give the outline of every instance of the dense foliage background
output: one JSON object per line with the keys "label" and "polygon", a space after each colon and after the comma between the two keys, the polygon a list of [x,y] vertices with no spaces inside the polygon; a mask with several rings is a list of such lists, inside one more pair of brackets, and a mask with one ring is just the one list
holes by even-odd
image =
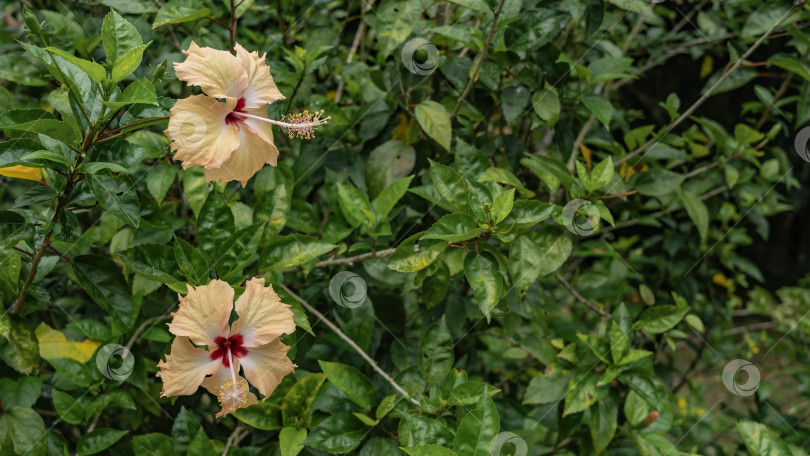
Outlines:
{"label": "dense foliage background", "polygon": [[[6,310],[0,318],[0,454],[306,455],[334,454],[444,456],[573,454],[648,455],[806,455],[810,444],[810,369],[807,362],[810,302],[806,229],[810,175],[805,145],[793,140],[810,117],[808,6],[775,0],[472,0],[296,1],[92,0],[4,2],[0,61],[0,294]],[[193,396],[161,398],[156,365],[172,342],[165,324],[185,289],[219,277],[238,289],[252,276],[265,277],[295,311],[297,330],[284,338],[298,367],[266,401],[216,421],[217,400],[202,389]],[[247,183],[205,184],[202,170],[173,163],[164,129],[173,102],[196,92],[174,77],[172,66],[191,43],[229,50],[235,42],[264,54],[285,100],[268,106],[271,117],[321,108],[332,120],[311,140],[290,139],[277,129],[278,167],[266,167]]]}

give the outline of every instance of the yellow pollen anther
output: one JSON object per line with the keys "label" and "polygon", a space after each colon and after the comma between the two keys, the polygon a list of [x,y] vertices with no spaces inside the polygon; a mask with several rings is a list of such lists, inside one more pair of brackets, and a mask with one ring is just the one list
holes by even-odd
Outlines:
{"label": "yellow pollen anther", "polygon": [[306,110],[302,112],[283,116],[282,119],[287,125],[281,127],[284,132],[288,134],[289,138],[311,139],[315,137],[315,133],[317,126],[325,124],[331,119],[331,115],[322,119],[323,109],[313,114]]}
{"label": "yellow pollen anther", "polygon": [[239,378],[235,381],[229,381],[221,386],[218,395],[218,403],[222,406],[225,413],[229,413],[238,409],[246,406],[248,394],[248,384],[246,380],[242,378]]}

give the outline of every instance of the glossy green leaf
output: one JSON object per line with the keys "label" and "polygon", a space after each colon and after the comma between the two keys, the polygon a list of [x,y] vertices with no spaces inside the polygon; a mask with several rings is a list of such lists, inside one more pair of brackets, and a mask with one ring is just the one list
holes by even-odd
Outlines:
{"label": "glossy green leaf", "polygon": [[200,8],[201,5],[193,0],[170,0],[161,6],[153,22],[152,29],[155,29],[163,25],[181,23],[193,21],[211,15],[210,9],[205,7]]}
{"label": "glossy green leaf", "polygon": [[77,444],[77,454],[80,456],[93,455],[105,450],[114,444],[130,431],[118,430],[107,428],[101,428],[95,429],[81,436]]}
{"label": "glossy green leaf", "polygon": [[414,109],[415,116],[418,123],[425,133],[445,149],[449,150],[451,145],[452,133],[450,116],[446,109],[439,103],[430,100],[426,100],[417,105]]}
{"label": "glossy green leaf", "polygon": [[329,382],[333,384],[343,391],[350,400],[359,406],[365,411],[369,411],[374,401],[374,388],[372,383],[367,377],[354,367],[339,363],[322,361],[318,361],[321,368],[326,375]]}
{"label": "glossy green leaf", "polygon": [[435,383],[444,378],[453,366],[454,360],[453,345],[453,341],[443,317],[431,326],[425,333],[419,345],[419,367],[423,377],[427,383]]}
{"label": "glossy green leaf", "polygon": [[261,253],[259,260],[259,269],[277,271],[301,265],[314,260],[324,254],[334,250],[336,245],[320,241],[314,238],[298,234],[279,237],[270,242]]}
{"label": "glossy green leaf", "polygon": [[460,456],[491,456],[491,449],[492,443],[498,433],[500,425],[500,418],[493,402],[489,395],[482,395],[475,409],[466,414],[459,424],[453,443],[453,450]]}
{"label": "glossy green leaf", "polygon": [[126,176],[113,177],[108,175],[99,174],[87,176],[87,181],[90,188],[100,205],[106,210],[131,226],[137,228],[140,223],[140,217],[141,213],[136,189],[131,180]]}
{"label": "glossy green leaf", "polygon": [[109,257],[98,255],[82,255],[74,258],[71,264],[74,272],[79,283],[91,298],[95,302],[110,315],[126,326],[130,324],[132,313],[132,297],[128,285],[119,268]]}
{"label": "glossy green leaf", "polygon": [[473,250],[466,255],[464,263],[464,273],[473,291],[479,308],[488,321],[490,320],[492,311],[496,306],[504,291],[504,284],[503,279],[500,273],[499,264],[496,258],[490,252],[481,252],[477,254]]}

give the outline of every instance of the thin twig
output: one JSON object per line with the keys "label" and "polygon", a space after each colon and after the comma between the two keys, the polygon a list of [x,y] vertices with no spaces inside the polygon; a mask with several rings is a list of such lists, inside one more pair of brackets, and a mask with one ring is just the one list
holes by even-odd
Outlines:
{"label": "thin twig", "polygon": [[579,301],[584,304],[591,309],[603,316],[608,318],[609,314],[600,308],[584,297],[574,289],[574,287],[559,274],[555,274],[557,278],[566,289]]}
{"label": "thin twig", "polygon": [[772,25],[743,55],[742,55],[729,70],[722,75],[707,91],[680,116],[667,126],[661,134],[656,138],[651,139],[641,146],[624,157],[616,161],[614,165],[618,166],[645,151],[651,146],[658,143],[659,139],[664,137],[672,131],[682,122],[693,114],[713,93],[726,79],[740,67],[743,63],[769,36],[772,32],[797,11],[803,7],[804,0]]}
{"label": "thin twig", "polygon": [[240,422],[229,437],[226,443],[225,447],[223,451],[222,456],[227,456],[228,450],[232,447],[236,447],[251,431],[251,429]]}
{"label": "thin twig", "polygon": [[[389,257],[397,249],[393,248],[362,254],[350,257],[337,258],[333,258],[317,262],[314,266],[314,268],[319,268],[338,265],[352,265],[357,262],[361,262],[369,259]],[[295,267],[282,270],[279,272],[286,273],[293,272],[299,270],[299,267]]]}
{"label": "thin twig", "polygon": [[452,113],[451,117],[455,117],[459,110],[465,98],[467,97],[476,81],[477,81],[479,72],[485,58],[488,47],[494,35],[499,17],[505,2],[505,0],[500,0],[498,7],[495,11],[489,33],[483,46],[476,58],[473,72],[467,85],[458,100],[457,104]]}
{"label": "thin twig", "polygon": [[125,347],[128,351],[130,351],[135,342],[139,339],[141,335],[147,328],[149,326],[162,320],[168,319],[172,316],[168,315],[160,315],[162,316],[153,317],[146,320],[138,327],[131,337],[127,343]]}
{"label": "thin twig", "polygon": [[416,406],[421,408],[420,402],[412,397],[384,371],[377,365],[376,361],[372,358],[351,339],[347,336],[333,323],[306,301],[291,290],[281,283],[281,287],[286,291],[307,310],[314,315],[341,338],[369,364],[373,370],[386,380],[394,389]]}
{"label": "thin twig", "polygon": [[[361,12],[359,19],[359,24],[346,60],[346,64],[351,63],[360,43],[364,36],[366,25],[363,17],[367,11],[373,6],[373,0],[369,0],[367,1],[362,1]],[[340,102],[344,88],[345,81],[341,79],[338,85],[334,101],[337,105]]]}

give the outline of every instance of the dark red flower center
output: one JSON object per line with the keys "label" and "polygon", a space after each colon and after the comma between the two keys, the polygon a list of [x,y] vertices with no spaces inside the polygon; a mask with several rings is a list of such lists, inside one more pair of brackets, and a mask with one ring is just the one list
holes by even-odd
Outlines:
{"label": "dark red flower center", "polygon": [[218,337],[213,341],[217,344],[217,349],[210,353],[210,358],[214,360],[222,358],[223,367],[230,368],[230,362],[228,354],[229,349],[233,357],[237,358],[241,358],[248,354],[248,350],[243,345],[243,336],[240,334],[234,334],[228,338],[222,337]]}
{"label": "dark red flower center", "polygon": [[244,98],[240,98],[237,103],[233,111],[226,116],[225,121],[228,125],[236,124],[245,120],[246,119],[238,114],[247,112],[244,110],[246,102]]}

